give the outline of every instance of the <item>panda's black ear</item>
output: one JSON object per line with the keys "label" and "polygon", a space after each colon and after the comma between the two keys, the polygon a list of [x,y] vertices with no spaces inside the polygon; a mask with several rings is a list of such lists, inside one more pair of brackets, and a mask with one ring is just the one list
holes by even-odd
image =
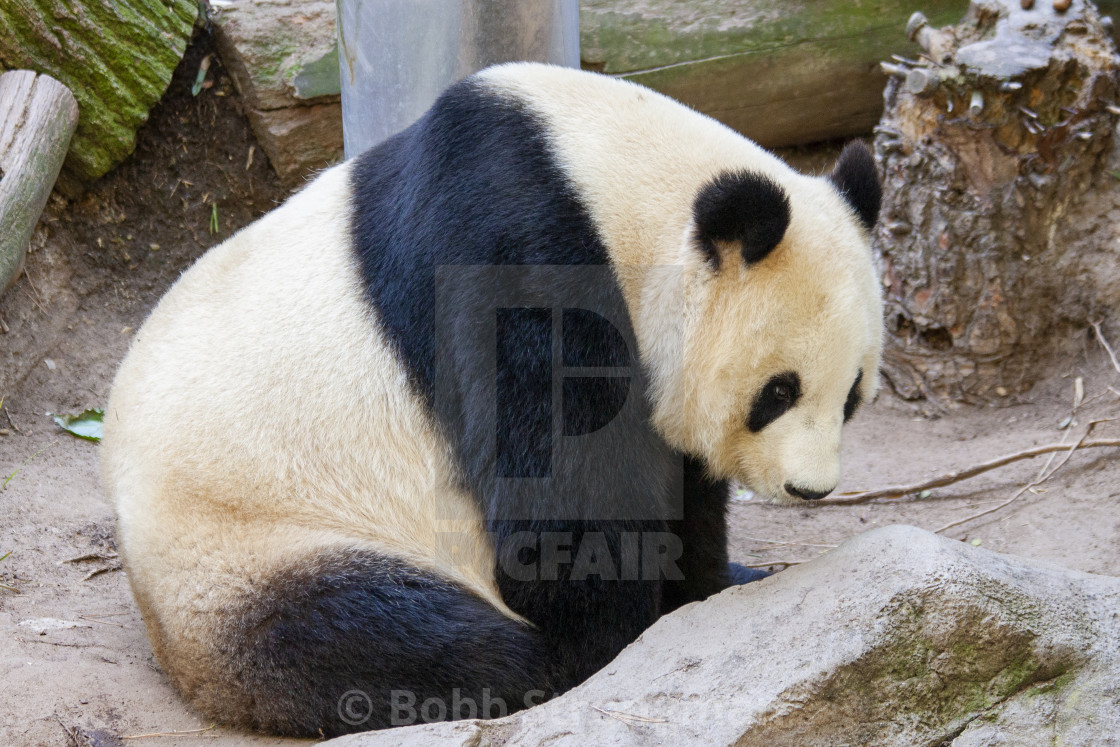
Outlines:
{"label": "panda's black ear", "polygon": [[738,246],[744,262],[749,265],[762,260],[774,249],[784,236],[790,221],[790,204],[785,190],[765,175],[748,171],[725,171],[717,175],[700,190],[694,202],[693,213],[700,246],[717,270],[722,262],[718,242]]}
{"label": "panda's black ear", "polygon": [[840,193],[855,211],[864,227],[870,231],[877,221],[881,203],[881,188],[874,158],[864,143],[860,141],[852,141],[845,146],[829,178]]}

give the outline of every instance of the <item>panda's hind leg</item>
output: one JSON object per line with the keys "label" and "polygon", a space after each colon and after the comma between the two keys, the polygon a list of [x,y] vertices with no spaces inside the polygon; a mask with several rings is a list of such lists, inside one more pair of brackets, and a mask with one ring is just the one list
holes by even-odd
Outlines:
{"label": "panda's hind leg", "polygon": [[[223,625],[214,644],[226,666],[225,686],[241,691],[223,702],[240,704],[243,713],[210,713],[221,720],[261,731],[297,736],[331,735],[434,720],[499,716],[541,701],[550,694],[545,655],[538,633],[526,624],[506,616],[478,596],[432,572],[368,551],[332,551],[311,562],[271,575],[237,615]],[[222,710],[221,692],[210,692],[207,704],[196,702],[204,710]]]}

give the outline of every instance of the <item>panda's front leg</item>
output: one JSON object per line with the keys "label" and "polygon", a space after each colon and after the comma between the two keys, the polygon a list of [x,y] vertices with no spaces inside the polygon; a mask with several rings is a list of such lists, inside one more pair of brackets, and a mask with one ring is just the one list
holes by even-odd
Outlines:
{"label": "panda's front leg", "polygon": [[647,561],[642,564],[639,554],[645,549],[647,557],[656,557],[659,549],[666,563],[671,563],[675,555],[653,545],[659,538],[665,546],[671,537],[663,521],[506,520],[491,523],[497,558],[497,578],[504,601],[510,608],[530,621],[544,638],[553,691],[558,694],[578,684],[603,667],[657,619],[660,610],[663,570]]}
{"label": "panda's front leg", "polygon": [[665,614],[684,604],[702,600],[732,585],[744,584],[765,577],[766,573],[728,562],[726,517],[728,498],[728,485],[726,481],[713,480],[706,475],[702,461],[685,455],[682,487],[683,519],[670,523],[670,528],[680,539],[683,549],[680,565],[683,579],[665,583],[663,592],[661,612]]}

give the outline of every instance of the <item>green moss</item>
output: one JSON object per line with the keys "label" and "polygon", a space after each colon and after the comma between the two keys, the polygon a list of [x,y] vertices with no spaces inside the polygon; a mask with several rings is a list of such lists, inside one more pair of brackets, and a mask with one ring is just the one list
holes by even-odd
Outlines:
{"label": "green moss", "polygon": [[1047,681],[1031,687],[1024,691],[1024,696],[1029,697],[1035,697],[1065,690],[1072,684],[1075,679],[1077,674],[1076,670],[1071,669],[1060,675]]}
{"label": "green moss", "polygon": [[[1039,613],[1032,603],[1003,593],[998,611],[981,607],[949,613],[951,617],[928,614],[921,598],[900,599],[883,617],[892,621],[888,641],[858,660],[840,668],[813,693],[789,696],[807,705],[790,718],[779,715],[767,720],[775,738],[796,744],[799,734],[813,734],[836,718],[866,724],[866,741],[881,741],[890,729],[906,729],[905,724],[921,724],[924,731],[934,730],[949,734],[1036,682],[1048,681],[1033,690],[1036,694],[1067,685],[1072,676],[1073,662],[1044,664],[1035,653],[1034,636],[1023,622]],[[751,733],[758,743],[766,743],[770,733]]]}
{"label": "green moss", "polygon": [[42,0],[27,0],[19,5],[0,3],[0,26],[8,31],[0,37],[0,64],[12,68],[26,68],[49,74],[69,87],[79,105],[80,119],[64,168],[65,180],[87,181],[102,175],[133,150],[135,130],[147,119],[149,109],[161,98],[189,40],[198,10],[195,0],[118,0],[110,4],[91,0],[63,4]]}
{"label": "green moss", "polygon": [[[627,73],[748,52],[766,53],[809,41],[833,40],[839,44],[863,44],[878,37],[890,40],[890,51],[903,51],[913,47],[904,36],[904,27],[914,7],[903,0],[800,0],[755,0],[744,13],[744,5],[730,0],[649,0],[641,4],[611,0],[586,0],[581,3],[581,42],[584,60],[607,73]],[[968,0],[930,0],[921,7],[935,26],[958,22],[968,8]]]}
{"label": "green moss", "polygon": [[336,44],[321,57],[315,60],[311,60],[295,71],[291,83],[297,97],[304,99],[313,99],[323,96],[340,95],[339,67],[338,50]]}
{"label": "green moss", "polygon": [[298,50],[299,46],[291,39],[286,37],[280,37],[269,41],[266,45],[255,52],[255,58],[261,61],[260,65],[253,70],[254,77],[258,79],[257,84],[261,86],[267,86],[279,80],[289,61],[288,57]]}

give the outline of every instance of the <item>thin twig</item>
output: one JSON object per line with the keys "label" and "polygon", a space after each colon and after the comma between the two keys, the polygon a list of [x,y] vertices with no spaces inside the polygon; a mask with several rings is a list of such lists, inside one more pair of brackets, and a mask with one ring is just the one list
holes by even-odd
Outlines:
{"label": "thin twig", "polygon": [[776,540],[772,539],[748,536],[742,537],[748,540],[767,543],[767,544],[784,546],[793,545],[815,547],[834,548],[838,546],[834,544],[813,543],[790,540]]}
{"label": "thin twig", "polygon": [[[1059,443],[1065,444],[1070,434],[1075,423],[1078,412],[1082,407],[1097,399],[1104,396],[1105,392],[1102,392],[1086,400],[1083,393],[1083,381],[1082,377],[1076,377],[1074,384],[1074,400],[1070,414],[1066,422],[1067,423]],[[1040,468],[1037,479],[1041,478],[1050,468],[1056,455],[1052,453],[1043,466]]]}
{"label": "thin twig", "polygon": [[780,565],[789,567],[809,562],[806,560],[794,560],[792,561],[772,561],[755,563],[753,564],[739,563],[742,567],[749,568],[765,568],[776,565]]}
{"label": "thin twig", "polygon": [[82,580],[83,582],[105,573],[118,571],[122,570],[122,566],[118,564],[119,565],[110,566],[96,569],[87,574]]}
{"label": "thin twig", "polygon": [[13,420],[9,410],[6,408],[4,408],[4,412],[7,420],[10,426],[17,432],[23,435],[23,431],[19,427]]}
{"label": "thin twig", "polygon": [[118,558],[117,553],[107,553],[93,552],[79,556],[63,560],[58,562],[58,565],[94,560],[114,560]]}
{"label": "thin twig", "polygon": [[41,296],[33,282],[29,271],[25,267],[24,274],[26,278],[29,286],[35,294],[32,299],[42,312],[46,315],[46,311],[40,302]]}
{"label": "thin twig", "polygon": [[85,648],[93,647],[99,644],[87,643],[68,643],[50,640],[34,639],[29,639],[16,637],[12,640],[22,643],[35,644],[44,644],[58,647]]}
{"label": "thin twig", "polygon": [[[828,498],[817,501],[815,505],[848,505],[865,503],[878,498],[895,499],[934,488],[943,487],[978,475],[1014,462],[1068,449],[1068,444],[1058,443],[1034,447],[986,462],[965,470],[952,472],[923,482],[849,494],[834,498]],[[1079,449],[1108,447],[1120,447],[1120,439],[1100,439],[1080,442]]]}
{"label": "thin twig", "polygon": [[1109,356],[1112,364],[1115,370],[1120,374],[1120,364],[1112,348],[1104,337],[1101,331],[1099,322],[1092,322],[1091,325],[1098,340],[1105,349]]}
{"label": "thin twig", "polygon": [[13,420],[10,414],[10,409],[3,407],[5,401],[4,398],[0,398],[0,409],[3,409],[8,421],[10,426],[18,433],[22,434],[23,432]]}
{"label": "thin twig", "polygon": [[134,735],[125,735],[120,737],[121,740],[129,740],[146,738],[165,737],[182,737],[201,736],[207,732],[213,730],[217,724],[212,724],[208,727],[190,730],[151,733]]}
{"label": "thin twig", "polygon": [[594,705],[589,705],[592,709],[617,720],[629,726],[634,726],[631,722],[646,723],[668,723],[668,719],[647,717],[614,710],[601,708]]}
{"label": "thin twig", "polygon": [[74,747],[78,747],[78,744],[76,736],[73,730],[65,725],[57,714],[54,714],[56,720],[63,729],[67,736],[69,744],[74,745]]}
{"label": "thin twig", "polygon": [[[127,626],[113,621],[99,619],[101,615],[94,616],[88,615],[79,615],[77,619],[94,623],[118,627],[126,630]],[[116,613],[120,615],[124,613]]]}
{"label": "thin twig", "polygon": [[1109,420],[1095,420],[1088,424],[1086,431],[1078,441],[1067,449],[1065,457],[1047,474],[1022,487],[1008,499],[991,508],[980,511],[958,520],[949,523],[935,530],[934,533],[941,533],[947,530],[978,518],[1000,510],[1015,501],[1032,488],[1036,487],[1050,478],[1065,465],[1076,451],[1086,445],[1086,440],[1097,424]]}

